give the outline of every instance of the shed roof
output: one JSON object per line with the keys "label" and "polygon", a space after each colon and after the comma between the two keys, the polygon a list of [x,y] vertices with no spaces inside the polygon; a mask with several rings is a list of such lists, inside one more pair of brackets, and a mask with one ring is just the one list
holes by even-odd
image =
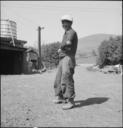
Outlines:
{"label": "shed roof", "polygon": [[0,49],[11,50],[22,51],[28,49],[23,47],[23,46],[26,42],[27,44],[27,41],[19,40],[15,39],[14,42],[15,42],[15,46],[14,47],[12,43],[9,43],[13,40],[10,38],[0,37]]}

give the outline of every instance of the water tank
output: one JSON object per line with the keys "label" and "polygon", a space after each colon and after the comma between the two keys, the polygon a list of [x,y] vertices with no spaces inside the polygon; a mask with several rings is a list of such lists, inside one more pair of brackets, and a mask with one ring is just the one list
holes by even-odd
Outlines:
{"label": "water tank", "polygon": [[1,21],[0,26],[1,24],[0,30],[1,32],[0,37],[12,38],[12,37],[16,39],[17,37],[17,27],[16,22],[9,20],[1,20],[0,23]]}

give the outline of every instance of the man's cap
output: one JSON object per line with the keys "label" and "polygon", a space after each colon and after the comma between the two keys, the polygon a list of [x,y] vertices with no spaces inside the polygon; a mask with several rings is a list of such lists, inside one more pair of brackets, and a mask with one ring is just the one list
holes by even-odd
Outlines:
{"label": "man's cap", "polygon": [[69,15],[65,15],[61,17],[61,21],[67,20],[68,21],[73,22],[73,18]]}

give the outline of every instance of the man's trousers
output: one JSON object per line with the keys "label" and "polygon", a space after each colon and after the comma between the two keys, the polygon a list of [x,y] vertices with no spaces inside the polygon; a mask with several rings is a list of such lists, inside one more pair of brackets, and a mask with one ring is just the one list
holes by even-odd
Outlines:
{"label": "man's trousers", "polygon": [[76,63],[75,60],[75,56],[66,56],[60,60],[57,71],[56,78],[54,84],[55,96],[59,96],[64,98],[66,99],[70,99],[75,97],[74,83],[73,74],[74,76],[74,71]]}

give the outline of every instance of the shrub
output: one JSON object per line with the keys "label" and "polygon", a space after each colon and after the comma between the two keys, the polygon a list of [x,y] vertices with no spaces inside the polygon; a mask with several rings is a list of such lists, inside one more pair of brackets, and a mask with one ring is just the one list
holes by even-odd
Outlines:
{"label": "shrub", "polygon": [[105,66],[106,65],[112,65],[117,64],[122,62],[123,55],[122,52],[122,37],[120,36],[116,36],[118,37],[112,38],[112,37],[108,40],[103,41],[99,47],[98,49],[99,55],[97,61],[97,63],[100,67],[101,68]]}
{"label": "shrub", "polygon": [[46,64],[44,65],[48,68],[52,68],[57,66],[59,61],[59,58],[57,50],[59,49],[60,45],[60,43],[58,42],[54,43],[48,44],[45,45],[42,45],[42,50],[41,51],[42,55],[41,53],[42,59],[42,61]]}

